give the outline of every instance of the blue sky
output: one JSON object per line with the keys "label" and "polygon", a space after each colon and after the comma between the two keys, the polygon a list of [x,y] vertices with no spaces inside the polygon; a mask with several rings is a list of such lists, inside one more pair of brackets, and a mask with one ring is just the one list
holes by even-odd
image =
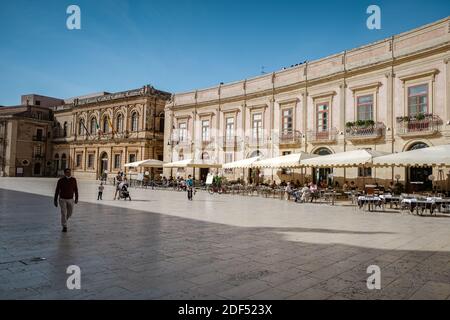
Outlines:
{"label": "blue sky", "polygon": [[[163,91],[178,92],[217,85],[221,82],[229,82],[259,75],[263,65],[266,73],[307,60],[312,60],[349,49],[405,31],[450,15],[450,0],[345,1],[226,0],[172,0],[122,1],[116,0],[30,1],[16,0],[0,2],[0,105],[18,105],[21,94],[34,93],[64,98],[100,91],[115,92],[150,84]],[[370,30],[366,28],[366,8],[371,4],[380,5],[382,12],[382,30]],[[66,29],[66,8],[71,4],[80,5],[82,30],[71,30]]]}

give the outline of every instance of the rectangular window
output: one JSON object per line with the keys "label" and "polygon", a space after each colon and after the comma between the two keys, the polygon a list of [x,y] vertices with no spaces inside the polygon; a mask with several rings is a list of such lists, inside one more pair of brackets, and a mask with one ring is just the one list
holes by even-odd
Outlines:
{"label": "rectangular window", "polygon": [[290,109],[284,109],[282,113],[282,132],[283,134],[287,134],[292,133],[293,127],[293,115],[292,117],[293,112],[292,108]]}
{"label": "rectangular window", "polygon": [[132,162],[136,162],[136,155],[134,154],[129,154],[129,162],[131,163]]}
{"label": "rectangular window", "polygon": [[82,154],[77,154],[76,157],[76,167],[81,167],[82,163]]}
{"label": "rectangular window", "polygon": [[428,84],[421,84],[423,85],[412,86],[408,88],[408,116],[415,116],[421,113],[423,114],[428,113]]}
{"label": "rectangular window", "polygon": [[183,122],[184,123],[179,123],[179,128],[178,126],[179,132],[179,142],[186,142],[187,140],[187,123]]}
{"label": "rectangular window", "polygon": [[120,168],[121,160],[121,155],[119,154],[115,154],[114,157],[114,168],[116,169]]}
{"label": "rectangular window", "polygon": [[317,104],[316,108],[317,112],[316,116],[317,118],[317,131],[320,132],[328,131],[329,127],[329,107],[328,103],[320,103],[322,104]]}
{"label": "rectangular window", "polygon": [[226,141],[232,141],[234,138],[234,117],[230,117],[226,118]]}
{"label": "rectangular window", "polygon": [[225,153],[225,163],[228,163],[233,162],[233,153]]}
{"label": "rectangular window", "polygon": [[261,140],[263,135],[262,129],[263,131],[262,124],[262,115],[261,113],[257,113],[252,115],[252,136],[254,140]]}
{"label": "rectangular window", "polygon": [[201,122],[202,128],[202,142],[208,142],[210,139],[210,133],[209,120],[204,120]]}
{"label": "rectangular window", "polygon": [[89,154],[88,157],[88,168],[94,168],[94,154]]}
{"label": "rectangular window", "polygon": [[361,96],[357,97],[357,120],[373,120],[373,95],[364,95],[366,96]]}
{"label": "rectangular window", "polygon": [[42,150],[41,145],[36,145],[34,151],[35,158],[36,157],[38,158],[42,156],[41,153]]}

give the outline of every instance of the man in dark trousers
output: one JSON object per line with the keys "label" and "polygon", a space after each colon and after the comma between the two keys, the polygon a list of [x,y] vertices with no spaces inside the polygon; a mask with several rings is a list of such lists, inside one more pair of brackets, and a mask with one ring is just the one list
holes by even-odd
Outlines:
{"label": "man in dark trousers", "polygon": [[73,212],[74,204],[77,204],[78,200],[78,193],[77,182],[75,178],[71,176],[71,169],[67,168],[63,171],[65,176],[59,179],[56,187],[54,199],[54,204],[56,208],[58,205],[58,196],[59,198],[59,203],[61,210],[61,223],[63,228],[61,232],[67,232],[67,221],[71,216]]}

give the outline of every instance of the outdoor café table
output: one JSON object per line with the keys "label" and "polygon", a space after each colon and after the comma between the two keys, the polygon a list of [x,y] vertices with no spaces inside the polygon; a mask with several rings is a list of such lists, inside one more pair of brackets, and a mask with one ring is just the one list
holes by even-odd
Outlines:
{"label": "outdoor caf\u00e9 table", "polygon": [[338,195],[342,195],[342,193],[339,193],[335,191],[326,191],[322,193],[324,194],[323,195],[324,199],[327,203],[331,203],[331,205],[333,205],[335,204],[335,200]]}
{"label": "outdoor caf\u00e9 table", "polygon": [[365,195],[367,196],[359,196],[357,202],[360,209],[364,208],[365,204],[366,205],[369,212],[374,211],[375,208],[378,207],[382,208],[384,204],[384,200],[378,196],[369,196]]}
{"label": "outdoor caf\u00e9 table", "polygon": [[444,208],[445,212],[448,212],[449,210],[450,202],[450,198],[435,197],[431,197],[426,199],[429,200],[434,201],[435,205],[436,203],[436,207],[438,210],[438,212],[442,212]]}
{"label": "outdoor caf\u00e9 table", "polygon": [[423,215],[424,212],[428,209],[430,212],[430,214],[433,214],[436,207],[436,202],[430,198],[424,199],[418,199],[412,198],[414,199],[403,199],[401,204],[406,205],[406,206],[412,214],[415,210],[417,215]]}
{"label": "outdoor caf\u00e9 table", "polygon": [[401,200],[399,196],[393,196],[389,194],[384,194],[379,196],[385,203],[389,203],[391,209],[393,205],[393,203],[396,207],[397,208]]}

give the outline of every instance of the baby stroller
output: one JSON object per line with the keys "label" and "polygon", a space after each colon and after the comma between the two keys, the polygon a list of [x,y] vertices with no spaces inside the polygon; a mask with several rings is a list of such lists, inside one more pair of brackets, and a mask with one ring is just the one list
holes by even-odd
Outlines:
{"label": "baby stroller", "polygon": [[119,200],[122,199],[127,200],[127,197],[131,202],[131,198],[129,193],[128,188],[126,184],[124,184],[121,188],[119,194]]}

